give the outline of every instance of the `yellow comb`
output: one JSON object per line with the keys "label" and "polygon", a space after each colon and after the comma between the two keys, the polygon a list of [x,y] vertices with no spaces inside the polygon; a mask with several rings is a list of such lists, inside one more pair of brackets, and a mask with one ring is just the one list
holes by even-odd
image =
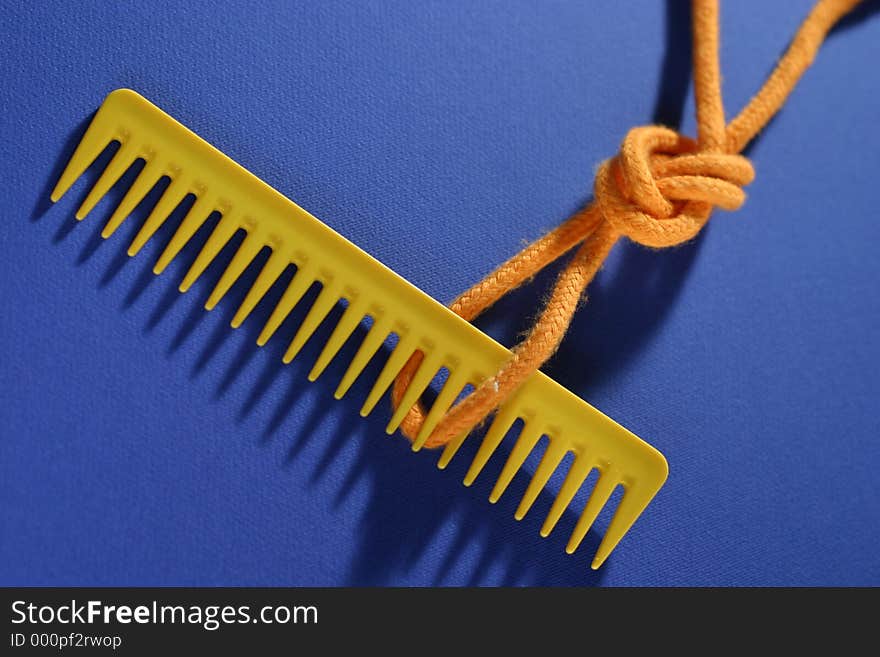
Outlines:
{"label": "yellow comb", "polygon": [[[426,355],[385,431],[391,434],[444,366],[449,373],[412,448],[416,451],[464,389],[496,373],[512,353],[318,220],[136,93],[126,88],[109,93],[76,149],[50,198],[56,202],[113,141],[121,144],[75,214],[82,220],[138,158],[146,163],[101,232],[108,238],[163,176],[171,181],[128,249],[129,256],[136,254],[188,194],[196,196],[193,204],[157,262],[153,272],[159,275],[215,210],[222,217],[179,286],[184,293],[240,228],[247,234],[204,306],[213,308],[262,249],[269,246],[271,254],[232,320],[232,327],[239,326],[289,264],[296,266],[295,274],[259,336],[257,344],[264,345],[315,281],[322,287],[283,358],[289,363],[337,303],[346,298],[348,304],[308,376],[314,382],[365,317],[374,320],[334,394],[338,399],[344,395],[392,332],[399,338],[360,411],[364,417],[371,412],[415,349]],[[525,424],[489,497],[495,503],[543,435],[550,440],[515,515],[523,517],[569,451],[575,456],[540,533],[548,536],[594,468],[599,475],[565,549],[571,554],[579,545],[618,485],[625,489],[591,565],[598,569],[664,483],[669,469],[662,454],[545,375],[537,371],[497,412],[464,479],[470,486],[518,418]],[[445,447],[437,466],[444,468],[468,436],[460,436]]]}

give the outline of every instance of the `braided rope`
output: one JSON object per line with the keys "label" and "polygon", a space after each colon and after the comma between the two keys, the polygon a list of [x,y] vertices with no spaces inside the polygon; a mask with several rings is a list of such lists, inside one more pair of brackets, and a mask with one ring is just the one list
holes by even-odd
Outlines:
{"label": "braided rope", "polygon": [[[805,19],[786,52],[762,87],[737,117],[725,124],[718,52],[718,0],[693,0],[693,71],[698,135],[696,141],[662,126],[635,127],[628,132],[617,155],[601,165],[595,177],[593,202],[555,229],[521,251],[453,301],[449,308],[469,321],[571,249],[580,245],[558,278],[547,303],[526,337],[512,349],[513,355],[503,367],[447,412],[424,444],[428,447],[441,447],[457,436],[469,433],[547,361],[557,349],[588,286],[619,238],[624,237],[649,247],[664,248],[680,244],[696,237],[715,209],[736,210],[746,201],[742,187],[754,180],[754,169],[740,151],[774,116],[811,63],[828,32],[839,19],[855,7],[861,0],[820,0]],[[392,403],[396,409],[424,356],[416,351],[398,375],[392,389]],[[403,434],[414,441],[425,418],[425,410],[418,401],[409,411],[401,426]]]}

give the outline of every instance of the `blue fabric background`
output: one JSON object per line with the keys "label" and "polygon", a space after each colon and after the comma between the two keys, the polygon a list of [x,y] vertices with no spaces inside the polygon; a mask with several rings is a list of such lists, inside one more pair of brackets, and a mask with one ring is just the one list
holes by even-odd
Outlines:
{"label": "blue fabric background", "polygon": [[[149,207],[145,203],[108,243],[97,235],[120,193],[116,189],[83,225],[72,220],[88,179],[52,208],[47,195],[95,109],[109,90],[126,85],[136,89],[294,200],[438,299],[448,299],[589,199],[594,165],[612,154],[629,127],[659,120],[693,134],[688,13],[685,3],[481,2],[260,3],[148,3],[2,3],[0,52],[2,129],[0,252],[0,584],[187,585],[483,584],[644,585],[880,584],[878,265],[878,175],[880,171],[880,23],[875,0],[834,32],[783,112],[750,149],[758,174],[745,207],[735,214],[718,213],[696,242],[665,253],[619,244],[549,371],[555,378],[665,452],[672,469],[667,486],[600,572],[588,570],[600,533],[591,532],[582,551],[569,558],[562,550],[573,513],[549,540],[537,534],[553,496],[545,493],[522,524],[511,519],[526,476],[495,507],[486,503],[491,475],[466,490],[460,483],[467,457],[440,473],[433,454],[412,455],[403,439],[384,437],[385,408],[367,422],[356,417],[364,386],[340,403],[330,395],[343,367],[338,361],[316,385],[305,382],[317,341],[290,367],[281,366],[282,338],[261,350],[253,344],[269,303],[236,332],[227,325],[254,271],[210,314],[200,309],[231,250],[183,297],[175,289],[205,233],[158,279],[148,271],[173,229],[174,220],[133,260],[123,252]],[[747,1],[724,4],[722,64],[728,113],[741,108],[771,68],[812,1]],[[493,311],[481,326],[510,344],[551,280],[544,276]],[[281,331],[291,338],[299,312]]]}

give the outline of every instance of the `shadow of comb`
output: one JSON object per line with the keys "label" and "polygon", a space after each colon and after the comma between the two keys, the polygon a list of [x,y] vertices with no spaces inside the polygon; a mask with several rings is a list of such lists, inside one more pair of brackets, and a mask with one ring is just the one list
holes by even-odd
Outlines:
{"label": "shadow of comb", "polygon": [[[334,495],[336,506],[345,504],[348,491],[360,481],[369,481],[371,494],[361,521],[358,557],[350,566],[351,584],[387,584],[399,581],[428,553],[436,571],[430,578],[434,583],[507,584],[592,584],[601,581],[603,571],[593,572],[588,563],[600,540],[596,528],[590,531],[574,557],[564,555],[564,544],[578,514],[566,510],[556,531],[543,541],[537,531],[553,500],[551,492],[541,492],[532,512],[519,524],[510,521],[528,482],[528,473],[520,472],[503,497],[493,508],[486,501],[512,441],[507,439],[470,491],[459,483],[479,441],[472,438],[444,473],[436,469],[437,452],[412,453],[406,440],[385,437],[383,413],[355,422],[340,422],[329,432],[324,427],[340,416],[353,418],[388,353],[387,347],[379,352],[347,396],[340,401],[333,400],[332,391],[366,329],[357,330],[313,387],[305,376],[341,311],[338,306],[326,319],[299,356],[286,367],[280,359],[318,291],[312,288],[263,349],[270,353],[257,377],[241,376],[251,369],[259,352],[255,339],[293,274],[292,268],[279,278],[238,332],[237,348],[228,344],[236,334],[228,324],[266,259],[266,252],[256,258],[210,315],[201,306],[241,242],[242,234],[234,236],[186,296],[177,292],[177,285],[217,222],[216,216],[206,222],[161,278],[153,275],[150,255],[130,259],[121,248],[107,261],[97,287],[107,289],[125,268],[136,268],[132,283],[125,290],[109,289],[108,294],[118,295],[123,313],[138,304],[149,286],[161,286],[158,303],[150,310],[142,332],[150,334],[173,314],[178,318],[165,356],[179,360],[194,350],[197,354],[188,373],[193,380],[206,375],[218,381],[212,400],[224,404],[230,390],[241,384],[250,386],[236,415],[240,423],[255,419],[263,426],[258,441],[285,440],[288,444],[285,466],[300,458],[319,435],[325,440],[314,460],[310,483],[315,485],[327,476],[343,447],[354,445],[357,455]],[[99,228],[138,172],[137,164],[124,174],[88,222],[89,237],[75,259],[78,267],[90,263],[104,243]],[[161,195],[163,184],[160,180],[120,228],[121,242],[135,233]],[[151,250],[167,243],[189,206],[184,200],[151,241]],[[108,147],[77,184],[81,191],[89,188],[114,152]],[[62,244],[78,221],[66,217],[52,240]],[[438,552],[436,544],[445,538],[446,548]],[[602,515],[613,513],[613,498]],[[268,394],[279,385],[283,394]],[[203,325],[210,316],[214,325],[210,328]],[[317,394],[303,394],[316,385]],[[600,516],[597,527],[608,521]]]}

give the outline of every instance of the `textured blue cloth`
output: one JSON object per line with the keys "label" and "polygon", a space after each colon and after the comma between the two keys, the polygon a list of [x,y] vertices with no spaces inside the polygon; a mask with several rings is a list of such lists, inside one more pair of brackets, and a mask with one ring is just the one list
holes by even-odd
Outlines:
{"label": "textured blue cloth", "polygon": [[[735,214],[718,213],[696,243],[661,253],[619,244],[548,371],[559,381],[658,447],[671,463],[670,481],[601,571],[588,567],[608,513],[574,558],[562,551],[574,514],[547,540],[537,534],[553,496],[545,493],[522,524],[512,519],[525,474],[495,507],[485,501],[501,457],[470,491],[459,484],[468,460],[460,456],[445,473],[434,468],[436,454],[412,455],[405,440],[383,435],[388,403],[366,422],[356,416],[364,385],[340,403],[331,394],[345,363],[337,362],[316,385],[304,378],[320,344],[315,339],[291,367],[280,366],[283,337],[259,351],[253,343],[269,303],[236,332],[227,325],[254,271],[210,314],[200,309],[231,249],[186,296],[175,290],[205,233],[158,279],[149,271],[175,224],[174,220],[133,260],[123,252],[149,207],[145,203],[108,243],[97,234],[120,194],[116,189],[82,225],[72,219],[87,179],[53,208],[47,195],[99,102],[115,87],[133,87],[331,226],[444,302],[588,200],[595,164],[612,154],[629,127],[657,121],[694,131],[689,75],[689,18],[685,3],[483,2],[260,3],[185,3],[164,1],[148,3],[2,3],[0,52],[2,125],[0,256],[0,584],[183,585],[489,584],[642,585],[880,584],[880,422],[877,188],[880,171],[880,26],[874,1],[834,32],[782,113],[749,150],[758,174],[745,207]],[[723,5],[724,100],[731,116],[756,91],[812,1],[771,3],[750,0]],[[510,344],[551,282],[550,273],[494,310],[481,326]],[[289,340],[301,310],[281,330]]]}

